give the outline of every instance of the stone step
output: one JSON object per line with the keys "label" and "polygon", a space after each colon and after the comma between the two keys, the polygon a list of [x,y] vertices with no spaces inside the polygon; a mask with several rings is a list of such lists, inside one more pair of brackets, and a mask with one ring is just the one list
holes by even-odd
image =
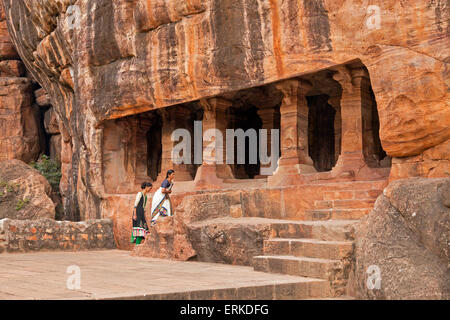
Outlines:
{"label": "stone step", "polygon": [[254,270],[271,273],[283,274],[329,280],[335,278],[334,274],[342,273],[342,265],[341,261],[337,260],[303,257],[297,257],[289,255],[269,255],[265,256],[255,256],[253,259]]}
{"label": "stone step", "polygon": [[384,190],[379,190],[375,189],[375,190],[370,189],[366,190],[361,189],[358,189],[354,190],[331,191],[329,191],[323,192],[323,200],[363,200],[376,199],[383,191]]}
{"label": "stone step", "polygon": [[304,257],[328,259],[339,260],[350,256],[353,249],[353,242],[349,241],[324,241],[313,239],[291,239],[275,238],[264,241],[264,255],[291,255],[297,257]]}
{"label": "stone step", "polygon": [[117,293],[106,296],[101,296],[96,299],[103,300],[197,300],[297,300],[336,299],[331,292],[329,281],[321,279],[298,277],[291,277],[289,281],[283,280],[278,281],[275,279],[273,284],[267,285],[261,285],[255,284],[254,286],[242,285],[237,284],[232,287],[226,287],[187,291],[151,294],[132,294]]}
{"label": "stone step", "polygon": [[375,203],[376,199],[369,199],[361,200],[357,199],[359,200],[318,200],[314,201],[314,205],[315,209],[319,210],[324,209],[360,209],[373,208],[373,207]]}
{"label": "stone step", "polygon": [[336,191],[347,191],[370,190],[383,190],[388,184],[388,179],[381,179],[383,180],[360,181],[350,181],[330,182],[326,183],[320,182],[310,182],[310,185],[319,186],[327,189],[323,190]]}
{"label": "stone step", "polygon": [[333,208],[336,209],[360,209],[373,208],[373,207],[375,203],[376,199],[370,199],[366,200],[334,200],[333,203]]}
{"label": "stone step", "polygon": [[305,300],[357,300],[354,297],[350,296],[343,295],[343,296],[334,297],[326,298],[314,298],[302,299]]}
{"label": "stone step", "polygon": [[302,239],[300,238],[314,239],[328,241],[346,241],[354,239],[354,225],[359,221],[355,220],[340,220],[318,221],[299,221],[279,220],[273,222],[270,224],[271,230],[271,238],[289,238]]}
{"label": "stone step", "polygon": [[309,210],[305,211],[303,217],[307,220],[311,220],[315,221],[320,220],[357,220],[365,216],[371,212],[373,208],[363,208],[361,209],[325,209]]}

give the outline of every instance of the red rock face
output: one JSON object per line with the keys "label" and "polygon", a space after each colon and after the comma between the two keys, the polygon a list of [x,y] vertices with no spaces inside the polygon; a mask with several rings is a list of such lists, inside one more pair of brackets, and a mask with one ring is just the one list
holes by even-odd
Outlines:
{"label": "red rock face", "polygon": [[14,60],[19,59],[19,57],[13,43],[12,42],[8,33],[5,12],[2,5],[0,5],[0,56],[1,60]]}
{"label": "red rock face", "polygon": [[0,209],[0,219],[9,218],[22,220],[46,218],[55,219],[55,206],[50,197],[52,192],[51,187],[47,180],[40,173],[23,162],[18,160],[9,160],[0,162],[0,192],[1,196]]}
{"label": "red rock face", "polygon": [[446,141],[450,138],[448,78],[448,7],[441,1],[384,1],[380,6],[379,27],[376,13],[359,1],[296,1],[259,0],[255,1],[219,0],[199,1],[106,1],[78,1],[76,10],[67,10],[71,1],[47,1],[44,5],[39,1],[3,0],[12,40],[28,69],[48,92],[69,138],[63,140],[70,144],[72,156],[66,167],[66,193],[75,195],[66,203],[76,217],[101,217],[101,201],[107,194],[103,180],[103,128],[105,120],[120,118],[155,109],[258,86],[281,80],[304,75],[358,60],[367,67],[379,115],[381,144],[393,161],[392,179],[414,176],[449,176],[449,166]]}
{"label": "red rock face", "polygon": [[20,59],[8,33],[5,13],[1,4],[0,7],[0,114],[0,160],[18,159],[26,162],[35,161],[40,151],[40,144],[37,113],[38,109],[32,105],[31,85],[31,81],[24,77],[25,69]]}
{"label": "red rock face", "polygon": [[0,103],[1,107],[0,122],[0,148],[2,151],[0,154],[0,161],[12,159],[17,159],[28,162],[35,161],[40,152],[40,145],[38,124],[37,119],[37,110],[32,104],[31,88],[30,82],[27,78],[11,77],[6,78],[0,78]]}

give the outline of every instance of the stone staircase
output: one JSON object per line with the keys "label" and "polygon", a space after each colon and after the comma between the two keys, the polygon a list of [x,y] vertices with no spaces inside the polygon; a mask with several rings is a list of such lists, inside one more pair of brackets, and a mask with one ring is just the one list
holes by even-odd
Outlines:
{"label": "stone staircase", "polygon": [[304,217],[308,220],[303,221],[281,220],[281,222],[271,224],[271,236],[269,240],[264,240],[263,255],[253,257],[254,270],[265,272],[291,275],[323,280],[324,281],[316,298],[320,297],[325,298],[329,297],[336,298],[345,296],[348,278],[353,262],[354,236],[354,226],[358,219],[369,213],[372,209],[376,199],[382,192],[385,181],[376,181],[372,183],[363,184],[365,188],[356,190],[349,187],[348,190],[330,191],[323,192],[323,199],[314,201],[314,209],[306,211]]}

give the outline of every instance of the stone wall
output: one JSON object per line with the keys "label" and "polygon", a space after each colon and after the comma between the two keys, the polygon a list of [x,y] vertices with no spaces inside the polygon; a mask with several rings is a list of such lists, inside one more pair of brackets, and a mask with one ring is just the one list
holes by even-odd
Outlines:
{"label": "stone wall", "polygon": [[115,244],[113,236],[113,224],[111,220],[107,219],[82,221],[83,222],[57,221],[50,219],[28,220],[18,220],[4,219],[0,221],[0,253],[7,252],[24,252],[48,250],[74,250],[97,249],[110,249],[115,248]]}

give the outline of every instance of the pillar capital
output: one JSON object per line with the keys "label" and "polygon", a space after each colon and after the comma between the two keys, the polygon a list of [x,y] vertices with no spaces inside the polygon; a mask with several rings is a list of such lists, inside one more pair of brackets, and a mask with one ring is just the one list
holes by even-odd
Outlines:
{"label": "pillar capital", "polygon": [[164,122],[162,123],[170,121],[172,117],[171,118],[171,113],[169,109],[170,108],[162,108],[157,110],[158,114],[161,116],[161,120]]}
{"label": "pillar capital", "polygon": [[341,101],[341,97],[339,96],[332,96],[334,97],[329,97],[328,102],[335,110],[339,110],[340,109]]}
{"label": "pillar capital", "polygon": [[274,116],[276,111],[275,107],[261,107],[263,108],[258,107],[257,110],[256,109],[258,115],[262,118],[269,118]]}
{"label": "pillar capital", "polygon": [[340,66],[333,69],[337,72],[333,75],[333,79],[338,82],[342,86],[344,93],[353,93],[355,88],[360,88],[363,81],[369,80],[369,75],[366,69],[362,68],[364,67],[350,69],[346,66]]}
{"label": "pillar capital", "polygon": [[288,99],[286,98],[298,97],[298,95],[302,95],[305,96],[312,88],[312,86],[310,82],[302,79],[287,79],[289,80],[284,80],[279,82],[275,84],[275,86],[278,90],[282,92],[283,96],[283,100]]}
{"label": "pillar capital", "polygon": [[334,68],[335,74],[333,74],[333,79],[338,82],[341,86],[344,92],[349,93],[353,92],[352,76],[351,73],[350,69],[345,66],[341,66]]}
{"label": "pillar capital", "polygon": [[358,69],[353,69],[351,70],[352,82],[353,86],[359,89],[359,88],[364,87],[362,88],[367,88],[369,87],[368,82],[369,84],[369,75],[367,71],[363,68],[356,68]]}
{"label": "pillar capital", "polygon": [[214,98],[205,99],[201,99],[200,98],[199,103],[205,111],[225,111],[230,107],[232,106],[232,102],[229,100],[225,99],[221,97],[212,97]]}
{"label": "pillar capital", "polygon": [[191,113],[191,109],[188,107],[184,105],[179,105],[181,106],[176,106],[174,112],[175,112],[177,116],[185,117],[189,117]]}

